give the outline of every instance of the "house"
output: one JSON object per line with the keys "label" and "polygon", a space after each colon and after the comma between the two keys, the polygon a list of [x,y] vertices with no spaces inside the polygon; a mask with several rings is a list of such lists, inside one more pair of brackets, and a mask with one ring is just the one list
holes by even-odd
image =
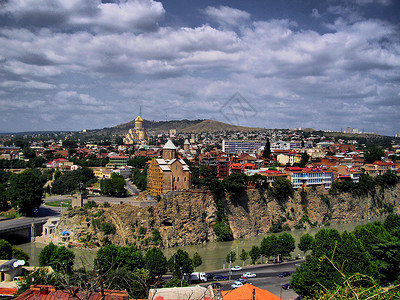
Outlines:
{"label": "house", "polygon": [[323,169],[314,169],[295,167],[286,167],[285,172],[289,175],[293,188],[299,188],[304,185],[309,186],[313,186],[322,185],[326,188],[330,188],[332,184],[333,179],[333,175],[331,170]]}
{"label": "house", "polygon": [[60,159],[56,159],[46,164],[46,168],[51,168],[56,169],[56,168],[64,170],[70,170],[73,165],[73,162],[69,162],[69,161],[63,158],[58,158]]}

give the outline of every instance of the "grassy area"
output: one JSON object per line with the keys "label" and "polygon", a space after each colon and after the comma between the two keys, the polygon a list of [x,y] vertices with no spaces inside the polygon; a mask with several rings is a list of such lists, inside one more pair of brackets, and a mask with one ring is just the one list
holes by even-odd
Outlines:
{"label": "grassy area", "polygon": [[[66,207],[71,207],[71,201],[69,200],[65,200],[61,201],[58,201],[46,202],[45,205],[55,207],[61,207],[60,205],[65,208]],[[63,202],[62,204],[60,203]]]}
{"label": "grassy area", "polygon": [[17,214],[16,209],[14,208],[10,208],[9,210],[5,211],[1,211],[0,213],[0,217],[7,218],[14,218],[18,217]]}

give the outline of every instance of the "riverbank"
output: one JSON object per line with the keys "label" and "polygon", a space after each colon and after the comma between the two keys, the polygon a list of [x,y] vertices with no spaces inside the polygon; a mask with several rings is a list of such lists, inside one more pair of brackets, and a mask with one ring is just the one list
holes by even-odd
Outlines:
{"label": "riverbank", "polygon": [[[226,269],[227,267],[225,260],[227,254],[234,249],[239,255],[242,250],[249,251],[254,246],[260,246],[262,240],[265,235],[260,235],[260,236],[243,239],[238,239],[233,241],[223,242],[210,242],[199,245],[193,245],[178,247],[173,247],[162,250],[167,258],[171,257],[176,251],[178,248],[188,252],[192,256],[196,251],[202,257],[203,263],[200,267],[196,268],[196,271],[204,271]],[[295,239],[296,243],[296,248],[292,255],[292,257],[302,256],[303,254],[297,247],[301,236],[306,233],[308,233],[314,236],[321,228],[332,228],[336,229],[341,233],[346,230],[349,231],[353,231],[356,226],[361,225],[378,220],[383,220],[383,217],[369,220],[364,220],[355,222],[341,223],[327,226],[303,229],[295,229],[289,232]],[[92,264],[98,249],[78,248],[71,248],[76,255],[75,262],[76,266],[88,265]],[[29,262],[31,266],[39,266],[38,258],[41,250],[44,248],[45,244],[39,243],[25,243],[17,246],[28,253],[31,258]],[[243,261],[237,261],[232,264],[236,265],[245,266],[250,265],[247,263],[243,264]]]}

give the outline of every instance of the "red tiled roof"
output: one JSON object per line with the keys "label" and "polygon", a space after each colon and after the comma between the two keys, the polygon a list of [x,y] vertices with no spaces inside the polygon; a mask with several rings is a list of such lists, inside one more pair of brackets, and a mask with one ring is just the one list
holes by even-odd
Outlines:
{"label": "red tiled roof", "polygon": [[0,295],[7,296],[12,296],[19,290],[16,288],[8,288],[0,287]]}
{"label": "red tiled roof", "polygon": [[129,296],[126,291],[104,290],[104,296],[103,298],[100,292],[86,292],[75,290],[71,287],[69,291],[57,290],[53,286],[35,285],[30,288],[17,297],[16,300],[45,300],[68,299],[76,299],[99,300],[103,299],[106,300],[128,300]]}

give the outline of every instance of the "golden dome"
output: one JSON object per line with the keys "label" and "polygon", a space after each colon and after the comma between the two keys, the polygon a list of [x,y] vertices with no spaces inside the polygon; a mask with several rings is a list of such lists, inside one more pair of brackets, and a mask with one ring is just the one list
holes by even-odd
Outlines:
{"label": "golden dome", "polygon": [[140,114],[135,120],[135,122],[143,122],[143,120],[140,116]]}

